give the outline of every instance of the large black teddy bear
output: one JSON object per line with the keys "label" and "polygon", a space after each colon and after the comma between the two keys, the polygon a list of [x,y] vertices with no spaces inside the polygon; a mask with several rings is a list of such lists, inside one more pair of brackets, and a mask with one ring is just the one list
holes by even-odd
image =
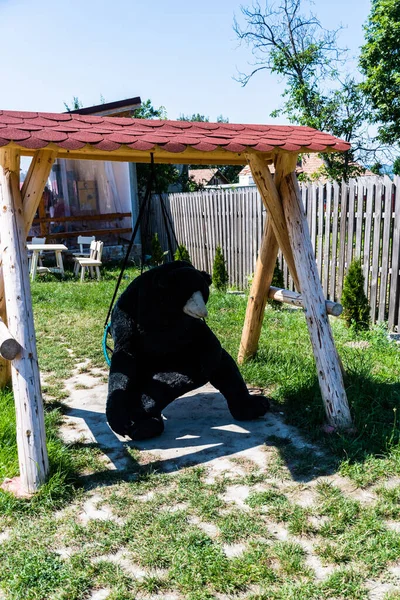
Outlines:
{"label": "large black teddy bear", "polygon": [[147,439],[161,434],[165,428],[161,413],[166,406],[180,396],[209,382],[217,388],[226,398],[231,415],[238,420],[250,420],[264,415],[270,406],[268,400],[262,396],[250,395],[234,360],[223,348],[215,335],[203,320],[207,315],[206,303],[209,297],[210,275],[200,271],[185,261],[176,261],[151,269],[135,279],[120,297],[112,313],[111,331],[114,342],[114,350],[111,361],[106,414],[109,425],[117,434],[130,436],[134,440]]}

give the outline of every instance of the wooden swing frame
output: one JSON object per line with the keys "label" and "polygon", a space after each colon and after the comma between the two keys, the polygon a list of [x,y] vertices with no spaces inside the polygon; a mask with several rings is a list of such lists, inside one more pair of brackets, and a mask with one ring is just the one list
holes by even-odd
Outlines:
{"label": "wooden swing frame", "polygon": [[[150,150],[133,149],[123,145],[115,150],[101,150],[87,143],[83,148],[68,150],[51,141],[42,149],[28,149],[14,139],[0,147],[0,201],[1,205],[0,236],[1,267],[0,276],[0,318],[7,325],[10,339],[16,341],[16,355],[12,360],[0,359],[0,386],[8,382],[11,370],[17,420],[17,438],[20,472],[19,493],[30,494],[35,492],[46,479],[48,467],[43,408],[36,345],[26,246],[26,240],[55,158],[101,160],[113,160],[127,162],[150,162]],[[218,147],[212,151],[196,150],[188,145],[184,150],[171,152],[155,144],[151,150],[155,163],[186,164],[249,164],[268,215],[249,298],[239,351],[238,361],[242,362],[252,357],[257,351],[266,302],[269,294],[275,263],[280,248],[283,253],[297,291],[301,293],[301,299],[311,340],[321,392],[329,424],[337,430],[351,428],[351,418],[344,386],[340,360],[335,346],[295,172],[299,152],[322,151],[298,147],[292,151],[283,149],[278,145],[270,151],[260,151],[250,147],[238,152]],[[20,189],[20,158],[24,155],[33,157],[26,179]],[[275,165],[275,175],[273,179],[269,167],[270,163]]]}

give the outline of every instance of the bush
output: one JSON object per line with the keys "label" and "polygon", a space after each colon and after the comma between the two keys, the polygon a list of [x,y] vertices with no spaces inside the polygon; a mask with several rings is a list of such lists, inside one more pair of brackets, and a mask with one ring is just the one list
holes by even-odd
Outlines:
{"label": "bush", "polygon": [[225,261],[222,250],[220,246],[216,247],[216,252],[214,260],[212,280],[214,285],[217,290],[225,292],[227,288],[227,285],[229,280],[229,276],[226,268]]}
{"label": "bush", "polygon": [[152,239],[151,244],[151,252],[150,265],[154,266],[158,266],[164,263],[164,259],[168,252],[169,251],[163,251],[158,237],[158,233],[155,233]]}
{"label": "bush", "polygon": [[[276,262],[272,279],[271,283],[271,287],[272,286],[280,288],[284,288],[284,281],[283,272],[280,267],[279,263],[277,258]],[[283,308],[282,307],[282,303],[275,300],[268,300],[268,303],[273,307],[277,309]]]}
{"label": "bush", "polygon": [[343,316],[348,327],[352,326],[357,330],[368,329],[370,325],[370,308],[367,296],[364,291],[364,278],[361,266],[361,259],[352,261],[350,265],[347,275],[344,282],[343,291],[341,301],[344,309]]}
{"label": "bush", "polygon": [[184,261],[188,262],[192,265],[192,262],[188,251],[185,245],[181,243],[177,248],[174,255],[174,260],[177,261]]}

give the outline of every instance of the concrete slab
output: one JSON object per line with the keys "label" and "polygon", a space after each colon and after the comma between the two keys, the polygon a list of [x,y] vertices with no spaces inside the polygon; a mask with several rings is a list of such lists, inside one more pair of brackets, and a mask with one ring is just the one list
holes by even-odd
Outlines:
{"label": "concrete slab", "polygon": [[132,459],[126,452],[127,447],[132,446],[140,450],[146,463],[157,463],[157,468],[170,473],[189,466],[206,464],[214,476],[223,473],[231,473],[233,469],[232,459],[236,459],[235,472],[243,472],[240,466],[241,461],[262,470],[266,469],[271,458],[271,453],[267,452],[266,439],[270,436],[290,438],[293,444],[299,448],[313,448],[303,440],[296,429],[284,424],[280,415],[275,413],[269,413],[256,421],[240,422],[234,420],[230,414],[224,397],[209,384],[178,399],[164,410],[165,430],[160,437],[144,441],[132,441],[114,434],[107,424],[105,416],[105,407],[107,392],[107,385],[88,373],[80,373],[66,381],[66,387],[71,396],[65,401],[68,411],[60,433],[66,442],[98,443],[106,456],[105,462],[108,469],[125,469],[132,465]]}

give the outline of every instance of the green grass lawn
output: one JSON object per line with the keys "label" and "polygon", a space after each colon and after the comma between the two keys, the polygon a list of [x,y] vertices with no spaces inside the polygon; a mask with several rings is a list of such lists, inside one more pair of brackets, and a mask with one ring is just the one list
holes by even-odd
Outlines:
{"label": "green grass lawn", "polygon": [[[244,598],[254,600],[368,599],[368,581],[380,586],[392,581],[394,566],[400,567],[400,532],[394,525],[400,518],[400,446],[397,413],[400,396],[400,351],[380,326],[358,337],[338,320],[333,323],[335,338],[347,373],[346,386],[355,426],[353,435],[325,435],[321,430],[324,416],[307,329],[301,310],[267,308],[257,357],[241,368],[247,383],[264,390],[273,400],[273,410],[301,431],[317,450],[297,448],[290,439],[268,438],[264,449],[272,458],[265,470],[253,465],[243,466],[245,473],[232,479],[222,476],[210,482],[206,468],[192,467],[170,476],[143,462],[140,453],[131,448],[132,466],[124,472],[105,472],[101,450],[95,444],[62,444],[57,434],[67,393],[63,385],[79,364],[84,371],[105,366],[101,345],[104,321],[119,271],[105,268],[102,281],[81,284],[68,276],[63,282],[50,275],[32,284],[40,368],[45,376],[46,421],[51,472],[48,482],[32,500],[19,500],[0,490],[0,596],[9,599],[75,600],[89,598],[94,589],[109,589],[108,600],[173,597],[194,600],[217,598]],[[246,306],[246,297],[212,292],[209,302],[209,324],[228,351],[236,358]],[[12,392],[0,392],[0,480],[18,473]],[[112,516],[83,523],[78,517],[84,504],[95,493],[99,508],[106,505]],[[235,485],[249,487],[244,508],[227,501],[225,493]],[[313,503],[303,504],[298,500],[305,491],[313,494]],[[313,485],[316,476],[338,474],[340,479],[324,479]],[[324,576],[316,576],[310,557],[324,570]],[[128,269],[121,291],[136,273]],[[385,600],[400,598],[398,592],[388,591]],[[120,567],[124,560],[135,566],[135,570]],[[364,503],[361,492],[370,493],[372,499]]]}

